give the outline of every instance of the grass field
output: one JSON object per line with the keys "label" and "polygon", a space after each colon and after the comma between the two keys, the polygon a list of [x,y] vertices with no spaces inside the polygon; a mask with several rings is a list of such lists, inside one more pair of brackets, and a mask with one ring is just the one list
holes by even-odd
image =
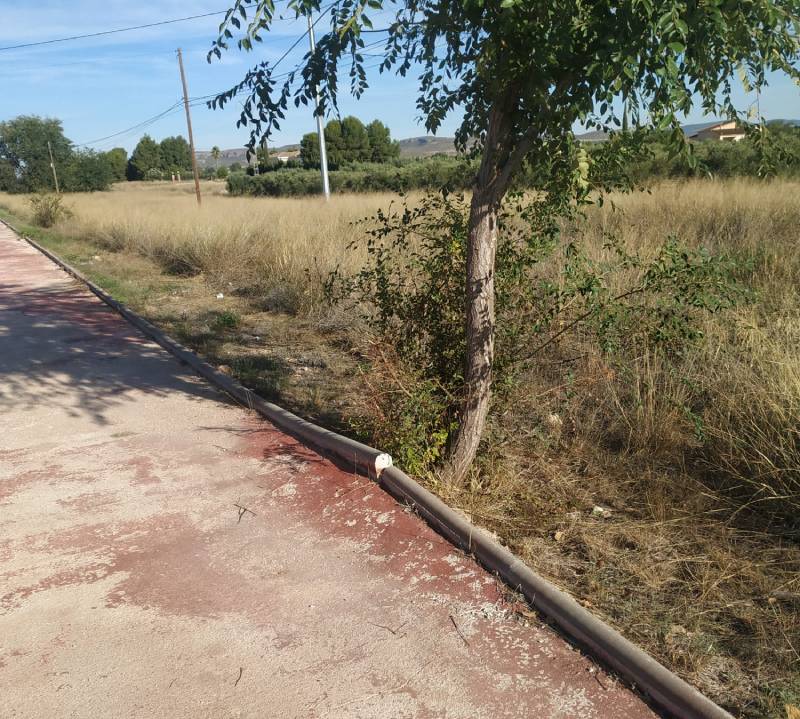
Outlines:
{"label": "grass field", "polygon": [[[111,192],[68,196],[67,203],[75,215],[57,229],[64,235],[92,240],[110,251],[126,251],[151,259],[173,274],[204,273],[212,284],[234,285],[239,292],[269,296],[282,310],[313,312],[320,298],[321,278],[343,260],[356,265],[360,258],[346,251],[345,246],[352,234],[351,221],[371,213],[381,204],[390,202],[389,196],[342,196],[329,206],[319,199],[272,199],[267,202],[225,196],[225,183],[203,182],[204,201],[201,210],[197,208],[192,185],[163,183],[122,183]],[[3,204],[13,211],[26,214],[28,210],[26,197],[4,195]]]}
{"label": "grass field", "polygon": [[[692,182],[659,185],[651,193],[618,197],[569,230],[599,259],[609,231],[647,256],[669,235],[737,258],[737,279],[752,291],[751,301],[704,320],[704,341],[677,359],[647,350],[610,361],[580,336],[565,339],[553,353],[527,373],[492,419],[492,443],[468,486],[451,486],[432,476],[423,478],[435,491],[493,531],[533,566],[738,716],[786,716],[785,704],[800,704],[800,554],[796,516],[800,500],[800,240],[800,183]],[[118,296],[260,392],[305,415],[339,429],[369,431],[374,382],[364,328],[350,315],[326,304],[321,287],[336,266],[352,273],[366,260],[363,248],[347,249],[360,230],[351,223],[394,201],[389,195],[340,196],[328,205],[316,200],[263,200],[225,197],[222,184],[208,183],[202,209],[196,209],[190,186],[128,184],[108,193],[67,197],[73,215],[49,231],[30,230]],[[26,197],[0,195],[0,206],[24,223],[31,217]],[[559,267],[552,261],[541,270],[555,277]],[[598,516],[596,505],[611,510]]]}

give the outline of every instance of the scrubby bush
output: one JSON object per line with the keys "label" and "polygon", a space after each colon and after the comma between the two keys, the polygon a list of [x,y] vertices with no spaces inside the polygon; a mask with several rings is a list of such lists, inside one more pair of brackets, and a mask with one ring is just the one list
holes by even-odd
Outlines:
{"label": "scrubby bush", "polygon": [[30,200],[33,223],[41,227],[46,228],[52,227],[60,220],[71,216],[71,212],[64,203],[63,199],[60,195],[52,194],[40,194],[32,196]]}
{"label": "scrubby bush", "polygon": [[66,165],[64,171],[64,175],[62,179],[62,189],[68,192],[90,192],[108,190],[114,180],[114,167],[105,155],[89,151],[74,153]]}
{"label": "scrubby bush", "polygon": [[[659,180],[711,176],[719,178],[740,177],[800,177],[800,128],[788,124],[774,123],[766,127],[754,126],[748,129],[746,138],[736,142],[707,141],[691,143],[692,156],[698,161],[693,164],[687,161],[687,157],[670,153],[664,133],[653,132],[647,133],[639,154],[628,163],[627,169],[634,180],[642,184]],[[602,151],[603,143],[589,148],[592,155]]]}
{"label": "scrubby bush", "polygon": [[[692,142],[691,151],[697,163],[690,163],[686,156],[671,153],[664,133],[638,131],[627,138],[619,136],[612,142],[584,146],[591,159],[591,173],[594,186],[608,188],[616,185],[623,176],[633,184],[642,185],[665,179],[685,179],[710,175],[721,178],[740,177],[800,176],[800,128],[776,125],[764,132],[759,128],[751,129],[746,139],[738,142]],[[343,162],[329,173],[332,192],[402,192],[416,189],[433,190],[445,187],[454,190],[469,188],[476,171],[476,163],[460,158],[439,156],[409,160],[388,160],[381,162]],[[297,161],[282,163],[273,158],[262,166],[260,175],[229,180],[228,189],[231,194],[261,196],[300,196],[320,193],[321,185],[319,169],[299,169]],[[525,167],[515,184],[520,188],[540,187],[549,172],[548,167]]]}

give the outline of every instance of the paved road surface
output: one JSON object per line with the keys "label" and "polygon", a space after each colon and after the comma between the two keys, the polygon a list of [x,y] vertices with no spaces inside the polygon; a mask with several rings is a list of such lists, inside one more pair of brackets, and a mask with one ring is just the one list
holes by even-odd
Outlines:
{"label": "paved road surface", "polygon": [[339,468],[229,401],[136,331],[46,259],[0,225],[0,717],[56,719],[79,717],[198,719],[324,717],[424,718],[638,718],[655,716],[639,699],[539,623],[529,627],[513,615],[497,582],[367,480]]}

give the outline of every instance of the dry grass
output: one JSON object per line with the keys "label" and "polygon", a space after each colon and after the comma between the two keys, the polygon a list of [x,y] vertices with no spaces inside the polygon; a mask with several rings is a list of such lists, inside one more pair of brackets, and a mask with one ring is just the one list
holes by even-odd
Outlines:
{"label": "dry grass", "polygon": [[[575,333],[528,374],[497,421],[495,440],[483,472],[470,487],[439,486],[439,491],[502,536],[528,561],[737,715],[785,717],[784,703],[800,703],[800,551],[797,546],[800,499],[800,221],[798,183],[696,182],[660,185],[652,194],[614,198],[620,209],[596,208],[576,230],[595,257],[602,257],[603,234],[610,231],[647,256],[669,235],[737,257],[739,279],[755,292],[753,302],[705,321],[705,343],[681,358],[666,358],[655,349],[614,357],[603,356]],[[597,504],[612,511],[607,519],[592,513]]]}
{"label": "dry grass", "polygon": [[[337,196],[336,201],[327,204],[321,199],[281,199],[259,200],[226,197],[223,183],[207,182],[203,184],[203,208],[197,209],[192,183],[124,183],[108,193],[66,195],[66,203],[74,216],[56,227],[61,235],[88,239],[109,250],[136,253],[156,261],[169,273],[188,275],[202,273],[215,285],[258,296],[271,308],[307,312],[314,310],[320,298],[323,280],[341,262],[355,268],[365,258],[357,252],[347,252],[347,244],[354,234],[352,222],[371,214],[380,206],[388,204],[393,197],[386,195]],[[0,202],[17,216],[30,218],[27,197],[2,194]]]}
{"label": "dry grass", "polygon": [[[620,412],[632,445],[649,453],[668,447],[667,454],[674,457],[675,432],[685,436],[676,441],[688,449],[692,443],[686,436],[701,431],[704,442],[691,458],[704,464],[704,475],[730,488],[738,488],[762,509],[782,513],[791,520],[800,510],[800,359],[797,352],[800,343],[800,205],[795,201],[800,185],[787,182],[764,184],[741,182],[662,185],[652,196],[633,196],[621,199],[622,212],[601,211],[591,218],[585,234],[589,243],[598,245],[602,229],[617,233],[630,245],[651,243],[671,233],[692,245],[704,245],[714,252],[731,254],[738,259],[740,280],[755,293],[754,301],[739,308],[732,317],[710,317],[704,328],[707,340],[703,352],[691,355],[676,374],[665,374],[666,369],[651,358],[642,358],[633,370],[634,386],[648,393],[629,402],[616,402],[617,408],[636,408],[635,414]],[[689,407],[697,414],[694,419],[684,412],[682,420],[675,412]]]}
{"label": "dry grass", "polygon": [[[755,301],[706,322],[704,344],[678,361],[651,350],[616,358],[604,357],[577,336],[567,339],[524,379],[505,410],[496,414],[483,464],[467,486],[453,486],[427,479],[436,491],[502,537],[532,565],[736,714],[749,717],[785,716],[784,703],[800,704],[800,555],[796,517],[800,485],[800,226],[800,183],[696,182],[659,185],[652,194],[613,198],[620,209],[594,208],[577,229],[592,254],[601,257],[604,232],[612,232],[647,256],[669,235],[738,257],[740,280],[755,292]],[[123,293],[147,286],[133,301],[150,316],[269,395],[322,420],[345,427],[365,389],[355,369],[364,359],[350,352],[363,338],[330,333],[330,326],[347,329],[352,319],[327,315],[320,300],[322,281],[337,264],[354,271],[365,260],[363,252],[346,248],[358,231],[350,224],[392,201],[388,195],[338,197],[329,205],[313,200],[261,200],[221,197],[221,185],[208,182],[203,209],[197,212],[190,185],[128,185],[108,193],[67,198],[75,216],[55,228],[85,269],[120,285]],[[221,327],[216,291],[225,291],[224,309],[240,318],[235,329]],[[0,195],[0,205],[25,218],[29,211],[25,198]],[[611,509],[610,517],[596,516],[596,505]]]}

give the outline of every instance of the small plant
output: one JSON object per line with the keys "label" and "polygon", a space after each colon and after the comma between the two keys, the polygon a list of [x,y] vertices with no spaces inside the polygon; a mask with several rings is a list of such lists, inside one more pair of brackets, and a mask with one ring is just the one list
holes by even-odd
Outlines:
{"label": "small plant", "polygon": [[450,434],[455,428],[452,421],[452,398],[435,378],[427,376],[402,359],[390,348],[376,343],[367,350],[370,361],[370,371],[363,376],[366,390],[363,396],[366,413],[351,420],[351,427],[359,436],[363,436],[388,451],[404,469],[418,476],[424,475],[441,460]]}
{"label": "small plant", "polygon": [[30,198],[30,203],[32,210],[32,220],[35,225],[45,228],[51,227],[61,220],[71,217],[72,213],[64,203],[62,196],[54,194],[38,194]]}
{"label": "small plant", "polygon": [[232,311],[222,311],[214,318],[212,327],[216,330],[230,330],[235,329],[239,326],[241,319],[237,313]]}

